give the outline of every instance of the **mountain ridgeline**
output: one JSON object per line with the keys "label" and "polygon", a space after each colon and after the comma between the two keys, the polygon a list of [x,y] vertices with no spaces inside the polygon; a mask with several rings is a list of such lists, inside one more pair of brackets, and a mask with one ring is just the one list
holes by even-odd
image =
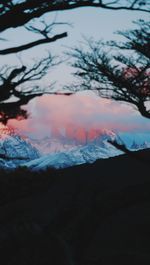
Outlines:
{"label": "mountain ridgeline", "polygon": [[23,137],[18,135],[10,130],[2,130],[0,138],[0,168],[13,169],[21,166],[26,167],[33,170],[44,170],[50,167],[55,168],[64,168],[72,166],[77,165],[88,163],[92,163],[98,159],[105,159],[111,157],[117,156],[123,154],[123,152],[119,150],[109,142],[111,141],[115,141],[118,143],[123,144],[130,150],[134,151],[142,149],[146,149],[150,147],[150,135],[148,132],[140,133],[134,133],[120,132],[116,133],[112,131],[106,130],[101,130],[101,133],[93,139],[86,140],[86,142],[81,143],[81,141],[75,138],[71,140],[64,136],[59,138],[50,137],[46,137],[42,139],[34,139],[27,137]]}

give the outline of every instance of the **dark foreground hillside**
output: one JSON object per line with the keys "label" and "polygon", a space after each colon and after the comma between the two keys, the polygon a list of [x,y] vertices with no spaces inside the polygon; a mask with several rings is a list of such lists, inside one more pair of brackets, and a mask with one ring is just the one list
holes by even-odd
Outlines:
{"label": "dark foreground hillside", "polygon": [[25,169],[21,169],[13,172],[0,172],[0,265],[102,265],[141,265],[150,264],[150,157],[150,150],[136,152],[133,156],[125,155],[105,160],[100,160],[90,165],[83,165],[61,170],[51,170],[37,173],[29,172]]}

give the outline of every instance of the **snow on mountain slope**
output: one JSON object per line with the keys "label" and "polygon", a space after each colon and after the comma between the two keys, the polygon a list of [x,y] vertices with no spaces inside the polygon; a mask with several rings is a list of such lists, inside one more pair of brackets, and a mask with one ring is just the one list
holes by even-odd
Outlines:
{"label": "snow on mountain slope", "polygon": [[32,169],[36,170],[41,169],[45,169],[49,167],[59,168],[63,168],[84,163],[91,163],[98,159],[104,159],[110,157],[116,156],[122,154],[122,152],[109,143],[108,140],[115,140],[119,143],[125,144],[128,149],[133,150],[137,150],[146,148],[150,148],[150,135],[148,132],[144,133],[132,133],[122,132],[116,133],[112,131],[106,130],[102,130],[99,136],[92,140],[87,141],[83,144],[76,139],[70,140],[66,138],[55,139],[49,137],[42,139],[38,140],[28,139],[24,139],[13,132],[9,130],[0,130],[0,168],[14,168],[18,166],[26,166]]}
{"label": "snow on mountain slope", "polygon": [[78,142],[70,141],[67,139],[59,139],[47,137],[46,137],[42,139],[29,139],[29,142],[43,155],[64,151],[67,151],[72,149],[76,146],[81,146]]}
{"label": "snow on mountain slope", "polygon": [[124,132],[120,132],[117,134],[119,139],[121,139],[121,140],[126,146],[128,148],[132,150],[136,150],[141,149],[150,148],[150,132],[136,133],[137,132],[132,133]]}
{"label": "snow on mountain slope", "polygon": [[45,169],[49,167],[59,168],[63,168],[75,165],[77,165],[85,163],[92,163],[98,159],[102,158],[106,158],[119,155],[123,153],[122,152],[118,150],[106,141],[107,142],[103,142],[103,147],[97,145],[93,143],[91,143],[85,146],[79,148],[75,148],[69,151],[64,152],[60,152],[52,154],[46,155],[38,159],[29,162],[25,164],[28,167],[34,170]]}
{"label": "snow on mountain slope", "polygon": [[23,139],[19,136],[12,133],[11,134],[1,131],[0,134],[0,167],[7,168],[13,168],[19,165],[24,161],[24,162],[29,161],[35,159],[39,157],[39,152],[29,143],[25,140]]}
{"label": "snow on mountain slope", "polygon": [[89,139],[83,139],[85,140],[81,143],[82,142],[78,139],[74,137],[72,139],[68,139],[68,137],[61,137],[57,138],[51,137],[46,137],[42,139],[36,139],[30,138],[29,141],[42,155],[46,155],[47,154],[60,152],[69,151],[73,149],[75,149],[75,147],[79,148],[81,147],[89,144],[92,143],[103,146],[103,140],[108,139],[115,139],[116,135],[115,133],[109,130],[103,130],[105,129],[101,130],[100,129],[99,136],[94,138],[93,140]]}
{"label": "snow on mountain slope", "polygon": [[[86,163],[92,163],[98,159],[103,159],[119,155],[123,153],[108,142],[108,140],[115,140],[119,143],[124,143],[127,147],[132,150],[137,150],[146,148],[150,148],[150,135],[147,133],[140,134],[120,133],[118,135],[113,132],[108,131],[104,131],[100,136],[95,139],[84,146],[76,147],[68,151],[62,151],[45,155],[38,159],[26,163],[26,166],[34,170],[38,170],[45,169],[49,167],[59,168],[63,168],[75,165]],[[147,142],[144,142],[146,138]]]}

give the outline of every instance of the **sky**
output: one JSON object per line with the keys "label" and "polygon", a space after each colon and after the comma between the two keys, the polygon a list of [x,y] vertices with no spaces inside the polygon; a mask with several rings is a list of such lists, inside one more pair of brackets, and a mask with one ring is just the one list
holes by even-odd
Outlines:
{"label": "sky", "polygon": [[[27,108],[30,114],[30,118],[25,121],[10,121],[10,124],[27,135],[33,135],[39,138],[43,137],[58,129],[72,127],[81,127],[86,129],[93,128],[105,128],[113,130],[126,131],[148,131],[150,128],[150,121],[140,116],[141,115],[130,106],[122,103],[101,99],[91,92],[81,92],[69,97],[59,96],[44,96],[31,101]],[[1,55],[1,64],[6,64],[13,65],[22,62],[30,66],[32,63],[33,59],[36,60],[46,54],[49,49],[53,55],[54,54],[61,56],[61,60],[66,60],[65,53],[69,47],[81,45],[84,36],[88,37],[92,37],[96,40],[102,39],[107,40],[119,40],[118,35],[113,33],[119,30],[126,30],[135,26],[131,22],[141,18],[149,20],[148,14],[140,12],[126,11],[114,11],[92,8],[83,8],[75,10],[60,12],[57,13],[57,20],[72,23],[73,28],[65,25],[57,27],[55,33],[68,32],[68,37],[53,43],[33,48],[29,51],[26,51],[16,55],[11,55],[3,57]],[[73,71],[68,64],[69,63],[65,61],[54,69],[50,70],[45,79],[40,81],[40,85],[43,86],[50,84],[54,81],[56,81],[56,89],[61,90],[64,85],[76,82],[71,74]],[[37,39],[38,35],[27,32],[24,28],[18,28],[20,29],[5,31],[2,36],[9,41],[1,43],[0,48],[9,47],[10,45],[19,45]],[[56,16],[56,14],[52,13],[45,16],[46,22],[53,21]]]}
{"label": "sky", "polygon": [[85,133],[88,132],[94,135],[94,131],[100,133],[104,129],[110,130],[116,132],[150,132],[150,121],[144,118],[136,111],[130,106],[126,104],[113,101],[106,99],[102,99],[98,97],[92,92],[79,92],[71,96],[55,96],[57,95],[45,96],[47,95],[38,98],[31,101],[27,107],[29,114],[29,119],[20,121],[12,120],[8,123],[11,127],[16,128],[18,133],[24,136],[27,136],[32,138],[41,139],[45,137],[55,137],[59,138],[62,134],[67,135],[72,139],[75,137],[75,133],[77,133],[79,139],[85,137]]}
{"label": "sky", "polygon": [[[46,55],[48,50],[55,55],[59,55],[62,60],[66,59],[65,53],[69,47],[79,46],[83,40],[83,36],[86,36],[88,38],[92,37],[96,40],[102,39],[107,40],[119,40],[120,38],[115,32],[119,30],[126,30],[135,27],[132,22],[138,19],[149,19],[149,14],[141,12],[133,11],[116,11],[94,8],[89,8],[83,8],[60,12],[47,14],[44,17],[47,23],[50,23],[54,21],[54,19],[59,22],[66,22],[71,23],[72,27],[65,25],[60,26],[56,27],[53,33],[55,34],[60,33],[67,31],[68,33],[68,37],[49,44],[38,46],[26,51],[19,53],[16,55],[1,56],[1,64],[6,63],[12,65],[20,63],[25,63],[30,67],[33,61],[41,58]],[[33,41],[39,38],[39,35],[27,31],[24,27],[19,27],[21,28],[12,29],[5,31],[1,37],[6,39],[9,41],[0,42],[0,48],[6,48],[10,46],[10,44],[13,46],[23,44],[29,41]],[[42,83],[51,83],[56,80],[56,89],[61,89],[64,84],[72,82],[73,76],[69,73],[73,72],[73,69],[70,69],[66,61],[50,71],[44,80],[42,80]],[[35,19],[35,24],[37,23]]]}

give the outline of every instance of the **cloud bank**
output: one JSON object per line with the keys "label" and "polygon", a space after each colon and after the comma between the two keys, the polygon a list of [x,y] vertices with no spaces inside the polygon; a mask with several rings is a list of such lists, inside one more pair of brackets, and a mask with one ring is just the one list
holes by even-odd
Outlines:
{"label": "cloud bank", "polygon": [[21,121],[12,120],[8,123],[19,131],[26,136],[31,136],[35,138],[42,138],[46,136],[63,134],[65,131],[69,130],[73,132],[78,129],[88,131],[93,130],[98,130],[107,129],[115,131],[146,131],[150,130],[150,120],[144,118],[136,111],[130,106],[126,104],[116,102],[109,100],[98,98],[94,93],[90,92],[81,92],[71,96],[54,95],[44,96],[35,99],[30,102],[27,109],[30,114],[29,119]]}

